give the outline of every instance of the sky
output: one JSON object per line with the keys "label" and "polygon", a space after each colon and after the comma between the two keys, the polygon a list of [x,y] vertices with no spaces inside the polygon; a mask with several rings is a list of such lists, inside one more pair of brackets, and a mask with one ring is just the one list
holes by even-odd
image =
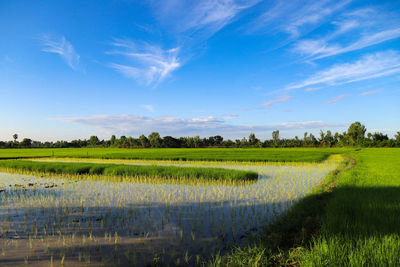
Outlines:
{"label": "sky", "polygon": [[233,139],[246,137],[253,132],[260,139],[270,139],[273,130],[279,130],[282,137],[303,136],[304,131],[318,135],[320,130],[345,131],[352,122],[359,121],[366,126],[369,132],[382,132],[392,137],[400,128],[400,1],[362,1],[340,0],[303,1],[219,0],[189,1],[180,0],[144,1],[15,1],[0,0],[0,140],[12,140],[12,135],[16,133],[22,138],[44,141],[83,139],[95,135],[108,140],[112,134],[138,137],[156,131],[163,136],[202,136],[220,135]]}

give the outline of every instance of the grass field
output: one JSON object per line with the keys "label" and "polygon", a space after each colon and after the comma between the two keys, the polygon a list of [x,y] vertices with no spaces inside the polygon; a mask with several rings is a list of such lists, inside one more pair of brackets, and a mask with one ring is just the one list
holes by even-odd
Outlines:
{"label": "grass field", "polygon": [[280,162],[320,162],[326,159],[332,154],[343,153],[349,149],[305,148],[294,148],[288,149],[282,148],[260,149],[256,148],[248,149],[226,149],[222,148],[198,149],[132,149],[106,148],[69,148],[67,149],[0,149],[0,158],[11,158],[42,157],[54,157],[63,158],[67,157],[74,158],[89,158],[112,159],[130,159],[153,160],[206,161],[247,161]]}
{"label": "grass field", "polygon": [[268,228],[249,247],[236,249],[230,254],[224,257],[216,257],[209,265],[218,266],[291,266],[295,265],[306,266],[400,266],[400,149],[370,149],[352,151],[345,162],[338,169],[325,179],[324,183],[294,206],[289,212]]}

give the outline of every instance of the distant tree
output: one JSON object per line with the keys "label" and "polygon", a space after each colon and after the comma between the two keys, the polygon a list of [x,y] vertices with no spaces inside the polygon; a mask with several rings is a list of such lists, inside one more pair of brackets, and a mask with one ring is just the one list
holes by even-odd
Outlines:
{"label": "distant tree", "polygon": [[28,138],[24,138],[20,144],[22,147],[30,148],[32,145],[32,140]]}
{"label": "distant tree", "polygon": [[148,139],[152,148],[160,148],[162,145],[162,140],[158,132],[152,132],[148,137]]}
{"label": "distant tree", "polygon": [[194,136],[193,139],[194,147],[196,148],[200,147],[200,144],[201,140],[199,136]]}
{"label": "distant tree", "polygon": [[246,138],[244,137],[243,137],[240,142],[240,147],[246,147],[248,144],[248,142]]}
{"label": "distant tree", "polygon": [[231,140],[229,139],[224,141],[223,142],[224,146],[227,147],[232,147],[236,144]]}
{"label": "distant tree", "polygon": [[181,147],[181,145],[180,140],[170,136],[165,136],[164,138],[163,136],[163,140],[162,142],[164,147],[169,148],[177,148]]}
{"label": "distant tree", "polygon": [[89,145],[94,146],[98,145],[100,142],[100,141],[97,136],[91,136],[89,140]]}
{"label": "distant tree", "polygon": [[16,142],[18,138],[18,134],[14,134],[13,136],[14,142]]}
{"label": "distant tree", "polygon": [[221,145],[223,141],[223,137],[219,135],[217,135],[213,137],[214,139],[214,143],[216,146],[220,146]]}
{"label": "distant tree", "polygon": [[364,140],[364,136],[366,131],[366,127],[359,122],[354,122],[356,123],[352,123],[348,129],[347,133],[349,137],[352,142],[352,144],[362,144]]}
{"label": "distant tree", "polygon": [[116,136],[114,135],[112,135],[110,139],[110,145],[113,146],[116,144]]}
{"label": "distant tree", "polygon": [[272,132],[272,138],[275,146],[277,146],[280,140],[279,134],[279,130],[276,130]]}
{"label": "distant tree", "polygon": [[144,135],[142,134],[139,138],[140,143],[142,147],[142,148],[146,148],[150,146],[150,144],[148,138]]}
{"label": "distant tree", "polygon": [[250,145],[255,146],[259,141],[259,139],[257,139],[254,133],[250,133],[249,138],[248,140]]}
{"label": "distant tree", "polygon": [[396,133],[395,136],[395,140],[398,142],[400,142],[400,131]]}
{"label": "distant tree", "polygon": [[121,136],[119,140],[119,145],[120,147],[124,147],[124,148],[128,147],[128,141],[126,137],[127,136]]}

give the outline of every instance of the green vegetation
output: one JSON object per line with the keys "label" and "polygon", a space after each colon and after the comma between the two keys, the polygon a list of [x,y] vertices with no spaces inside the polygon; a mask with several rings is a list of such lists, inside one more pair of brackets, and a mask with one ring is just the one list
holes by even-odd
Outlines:
{"label": "green vegetation", "polygon": [[281,148],[275,148],[265,149],[261,148],[243,149],[226,149],[222,148],[200,149],[131,149],[109,148],[69,148],[67,149],[4,149],[0,150],[0,158],[6,158],[10,159],[15,158],[43,157],[72,158],[89,158],[112,159],[127,159],[150,160],[208,161],[246,161],[279,162],[320,162],[326,159],[332,154],[343,153],[349,149],[307,148],[295,148],[291,149]]}
{"label": "green vegetation", "polygon": [[250,171],[233,170],[218,168],[205,168],[183,167],[149,165],[151,166],[131,165],[103,164],[89,163],[76,163],[54,162],[41,162],[17,160],[2,160],[0,163],[0,168],[18,170],[41,173],[66,174],[74,174],[81,175],[85,174],[94,175],[121,176],[132,176],[136,177],[140,176],[149,177],[172,178],[179,178],[183,179],[188,178],[219,179],[226,179],[237,180],[241,179],[246,180],[254,180],[258,178],[258,173]]}
{"label": "green vegetation", "polygon": [[400,266],[400,176],[400,149],[366,149],[353,154],[358,163],[355,168],[344,173],[336,182],[336,188],[327,204],[326,213],[321,230],[321,234],[315,237],[310,250],[305,253],[301,259],[303,264],[307,266],[333,266]]}
{"label": "green vegetation", "polygon": [[[120,165],[124,160],[135,159],[144,161],[166,163],[184,161],[195,161],[211,164],[215,161],[221,164],[231,164],[240,166],[241,162],[255,162],[245,167],[257,171],[261,178],[254,185],[244,184],[230,191],[229,186],[214,184],[177,185],[182,187],[171,191],[172,184],[145,182],[129,183],[129,194],[119,196],[122,189],[115,185],[114,195],[119,195],[118,207],[126,220],[134,220],[129,214],[130,207],[126,206],[126,197],[135,198],[135,203],[147,203],[150,195],[164,190],[161,197],[180,211],[169,215],[167,220],[176,220],[184,212],[191,216],[194,228],[174,234],[180,240],[186,240],[188,246],[200,239],[199,224],[193,219],[204,211],[213,211],[212,224],[218,214],[225,218],[229,215],[228,223],[212,229],[218,229],[219,247],[225,247],[230,229],[235,229],[235,237],[241,238],[235,219],[252,217],[254,221],[241,224],[249,226],[261,219],[265,207],[270,217],[260,223],[266,226],[257,233],[246,235],[239,247],[222,256],[216,254],[208,264],[217,266],[400,266],[400,177],[400,150],[395,148],[367,148],[349,149],[307,148],[285,149],[280,148],[262,149],[154,149],[80,148],[74,149],[50,149],[0,150],[0,158],[49,156],[53,159],[62,158],[82,160],[110,159],[116,164],[95,163],[40,162],[21,160],[0,160],[0,169],[10,169],[30,172],[79,175],[135,176],[183,178],[211,178],[225,180],[246,178],[251,180],[258,175],[253,172],[215,168],[197,168],[193,167]],[[3,188],[3,202],[9,194],[22,201],[29,200],[34,207],[36,193],[29,193],[29,185],[26,190]],[[301,162],[318,162],[333,154],[341,154],[333,156],[329,160],[345,159],[338,168],[325,162],[317,164],[298,163],[287,166],[276,163],[269,165],[260,162],[272,161]],[[358,143],[364,131],[361,125],[354,125],[351,131],[353,140]],[[51,204],[54,198],[46,196],[50,193],[44,189],[41,202]],[[245,200],[246,217],[240,214],[242,206],[236,204],[240,200]],[[113,231],[114,219],[109,219],[107,237]],[[155,195],[156,202],[148,202],[145,211],[162,198]],[[220,205],[230,200],[226,214]],[[140,184],[149,186],[136,196]],[[189,195],[194,206],[190,209],[186,207]],[[20,207],[11,202],[4,202],[16,209]],[[189,262],[194,264],[194,256],[188,255]],[[85,189],[85,184],[79,184],[79,190]],[[176,200],[176,192],[182,193],[180,198]],[[310,188],[315,189],[302,198]],[[203,205],[197,206],[198,198]],[[139,213],[141,206],[135,206]],[[20,199],[20,194],[28,194]],[[8,230],[14,226],[9,223]],[[65,185],[59,185],[57,191]],[[183,193],[181,188],[189,190]],[[164,208],[163,203],[157,208]],[[97,238],[103,234],[93,235]],[[101,181],[107,186],[107,181]]]}
{"label": "green vegetation", "polygon": [[307,266],[400,266],[400,260],[400,193],[400,180],[398,174],[400,170],[400,149],[363,149],[349,153],[347,159],[339,168],[326,178],[323,184],[292,207],[289,212],[273,224],[265,229],[264,233],[255,240],[253,244],[245,248],[237,248],[230,254],[224,257],[215,257],[210,264],[216,266],[279,266],[290,266],[294,265]]}
{"label": "green vegetation", "polygon": [[13,141],[0,141],[0,148],[70,148],[93,147],[136,148],[209,148],[213,147],[226,148],[252,148],[303,147],[344,147],[351,146],[374,147],[400,147],[400,132],[397,132],[392,140],[385,134],[378,132],[370,132],[365,136],[367,130],[359,121],[351,124],[347,131],[341,133],[337,132],[334,133],[329,130],[325,132],[321,130],[319,136],[315,136],[311,133],[305,132],[302,139],[296,136],[292,139],[280,138],[279,130],[272,131],[272,139],[267,139],[263,141],[257,138],[253,132],[247,137],[235,140],[225,139],[219,135],[202,138],[200,136],[175,138],[171,136],[164,136],[162,139],[158,132],[153,132],[146,137],[143,133],[139,138],[122,136],[118,138],[113,134],[109,140],[101,140],[96,136],[92,136],[88,139],[67,141],[46,142],[34,141],[28,138],[24,138],[21,142],[17,142],[18,134],[13,135]]}

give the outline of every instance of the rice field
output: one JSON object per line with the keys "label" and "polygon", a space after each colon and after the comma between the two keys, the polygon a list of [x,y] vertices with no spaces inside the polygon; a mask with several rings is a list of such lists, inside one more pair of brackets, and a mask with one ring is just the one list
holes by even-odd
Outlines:
{"label": "rice field", "polygon": [[232,148],[228,149],[222,148],[172,148],[150,149],[134,149],[112,148],[51,148],[47,149],[0,149],[0,158],[6,159],[42,157],[65,158],[95,158],[100,159],[153,160],[190,161],[240,161],[263,162],[320,162],[327,159],[331,155],[336,154],[340,154],[350,149],[342,148],[292,148],[288,149],[284,148]]}
{"label": "rice field", "polygon": [[290,207],[322,181],[327,174],[335,169],[342,157],[333,155],[327,160],[320,163],[273,164],[244,162],[227,163],[209,162],[205,164],[190,162],[160,162],[160,164],[175,164],[186,168],[190,165],[207,168],[218,168],[257,172],[258,180],[202,179],[187,179],[137,176],[131,177],[110,175],[106,177],[96,174],[85,174],[85,180],[74,174],[42,174],[25,172],[23,175],[10,170],[11,173],[0,173],[0,266],[11,266],[29,264],[35,266],[83,266],[123,266],[156,264],[179,265],[200,265],[208,261],[211,255],[228,253],[233,246],[244,245],[265,226],[273,222]]}

